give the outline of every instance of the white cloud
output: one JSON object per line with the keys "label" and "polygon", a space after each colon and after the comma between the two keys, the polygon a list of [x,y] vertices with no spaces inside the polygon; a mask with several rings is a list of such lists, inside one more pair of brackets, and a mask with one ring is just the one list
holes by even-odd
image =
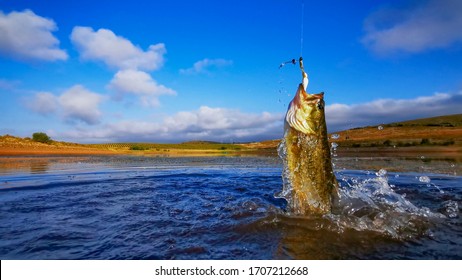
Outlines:
{"label": "white cloud", "polygon": [[114,77],[107,87],[115,91],[120,95],[127,94],[132,94],[136,95],[140,97],[143,104],[147,106],[156,106],[159,104],[158,97],[161,95],[175,95],[176,93],[174,90],[158,84],[148,73],[141,71],[128,69],[126,70],[122,70],[116,73]]}
{"label": "white cloud", "polygon": [[362,43],[368,48],[378,54],[384,55],[397,52],[416,53],[425,51],[430,49],[445,48],[457,42],[462,42],[462,1],[458,0],[432,0],[428,1],[414,1],[418,5],[407,10],[382,10],[369,16],[365,22],[365,29],[366,33],[362,39]]}
{"label": "white cloud", "polygon": [[101,95],[92,92],[80,85],[75,85],[69,89],[64,92],[58,99],[59,104],[62,110],[63,116],[65,119],[72,122],[76,120],[81,121],[88,124],[97,124],[100,120],[102,114],[99,110],[98,105],[103,101],[103,97]]}
{"label": "white cloud", "polygon": [[105,98],[101,95],[90,91],[80,85],[76,85],[64,91],[61,95],[57,96],[47,92],[37,92],[34,97],[29,100],[24,100],[24,105],[32,111],[42,115],[52,115],[56,114],[61,116],[66,122],[75,123],[79,121],[90,125],[94,125],[100,122],[102,114],[99,109],[99,105]]}
{"label": "white cloud", "polygon": [[192,140],[233,141],[250,141],[270,139],[281,137],[283,124],[283,114],[273,114],[265,112],[259,114],[245,113],[238,110],[223,108],[212,108],[207,106],[203,106],[196,110],[179,112],[172,116],[165,118],[162,122],[136,121],[124,121],[116,123],[107,124],[96,130],[81,130],[69,132],[62,136],[75,139],[87,139],[87,141],[146,141],[169,142],[178,142]]}
{"label": "white cloud", "polygon": [[165,45],[161,43],[154,45],[150,45],[145,52],[139,46],[135,46],[131,41],[115,34],[110,30],[106,29],[100,29],[96,31],[89,27],[84,27],[78,26],[73,29],[71,36],[72,41],[79,51],[82,59],[104,62],[108,66],[119,70],[106,87],[116,92],[119,99],[125,95],[129,94],[138,96],[142,104],[146,106],[155,106],[159,105],[159,96],[164,95],[175,95],[176,91],[156,82],[147,71],[159,69],[163,65],[164,59],[163,57],[166,52]]}
{"label": "white cloud", "polygon": [[53,20],[42,17],[29,10],[21,12],[14,11],[6,15],[0,10],[0,53],[15,59],[24,60],[43,60],[48,61],[65,60],[69,57],[66,52],[59,48],[59,40],[51,33],[57,30],[57,25]]}
{"label": "white cloud", "polygon": [[79,51],[82,58],[88,60],[101,61],[111,67],[118,69],[130,69],[155,70],[161,67],[164,61],[163,56],[166,52],[165,45],[161,43],[154,45],[150,45],[145,52],[138,46],[133,45],[129,40],[123,37],[115,35],[111,30],[105,29],[100,29],[96,32],[91,28],[78,26],[73,29],[71,36],[72,41]]}
{"label": "white cloud", "polygon": [[[132,141],[139,142],[145,141],[160,142],[179,142],[192,140],[231,141],[256,141],[281,138],[283,134],[283,121],[284,113],[248,113],[235,109],[202,106],[196,110],[179,112],[160,121],[147,121],[127,120],[105,124],[91,128],[78,128],[60,135],[72,141],[103,142]],[[454,94],[439,93],[429,96],[423,96],[411,99],[381,99],[359,104],[348,105],[344,104],[333,104],[326,107],[326,116],[328,128],[330,132],[363,126],[384,124],[392,122],[452,114],[460,114],[462,106],[462,92]]]}
{"label": "white cloud", "polygon": [[233,64],[233,60],[217,59],[211,59],[205,58],[205,59],[195,62],[191,68],[185,69],[180,69],[180,73],[183,74],[194,74],[207,73],[213,68],[219,68],[229,66]]}
{"label": "white cloud", "polygon": [[334,104],[326,106],[326,118],[329,131],[338,131],[351,128],[372,125],[384,124],[394,122],[443,115],[454,114],[458,114],[462,112],[462,91],[456,94],[436,93],[431,96],[424,96],[411,99],[382,99],[360,104],[347,105],[343,104]]}
{"label": "white cloud", "polygon": [[32,100],[26,102],[26,106],[30,109],[35,112],[43,115],[47,115],[54,114],[58,108],[58,101],[56,97],[52,94],[47,92],[38,92]]}

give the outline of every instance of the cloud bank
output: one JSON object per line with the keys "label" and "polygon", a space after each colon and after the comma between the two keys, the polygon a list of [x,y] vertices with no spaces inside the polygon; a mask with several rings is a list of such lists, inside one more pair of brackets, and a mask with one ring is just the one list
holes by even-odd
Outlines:
{"label": "cloud bank", "polygon": [[454,94],[442,93],[436,93],[431,96],[424,96],[411,99],[381,99],[365,103],[349,105],[343,104],[334,104],[326,106],[326,121],[328,126],[328,130],[332,132],[362,126],[383,124],[400,121],[436,116],[462,113],[462,92]]}
{"label": "cloud bank", "polygon": [[[77,128],[71,131],[63,133],[61,137],[78,141],[82,139],[89,142],[180,142],[194,140],[207,140],[223,142],[238,142],[257,141],[282,138],[283,134],[283,120],[285,112],[277,113],[248,113],[235,109],[202,106],[196,110],[179,112],[160,121],[139,120],[127,120],[119,122],[107,123],[91,128]],[[376,125],[399,121],[451,114],[460,114],[462,106],[462,92],[454,94],[441,93],[409,99],[381,99],[359,104],[348,105],[344,104],[333,104],[326,107],[326,115],[329,132],[334,132],[361,126]]]}
{"label": "cloud bank", "polygon": [[54,21],[37,15],[29,9],[22,12],[14,11],[6,15],[0,10],[0,54],[19,60],[30,61],[48,61],[67,60],[68,57],[67,52],[59,48],[59,40],[51,33],[57,30],[57,26]]}
{"label": "cloud bank", "polygon": [[205,58],[205,59],[195,62],[191,68],[184,69],[180,69],[180,73],[190,75],[194,74],[209,73],[210,70],[214,68],[220,68],[232,65],[233,61],[232,60],[220,59],[211,59]]}
{"label": "cloud bank", "polygon": [[166,142],[179,142],[191,140],[205,140],[230,142],[235,141],[252,141],[278,138],[282,132],[282,120],[283,114],[273,114],[266,112],[258,114],[241,112],[240,110],[224,108],[214,108],[206,106],[201,106],[198,110],[178,112],[172,116],[164,118],[162,122],[136,121],[123,121],[115,123],[106,124],[97,130],[89,129],[80,129],[71,131],[64,134],[63,137],[74,139],[85,139],[96,142],[115,141],[143,141]]}
{"label": "cloud bank", "polygon": [[426,51],[432,49],[445,48],[462,41],[462,1],[458,0],[432,0],[428,1],[415,1],[416,6],[412,7],[407,10],[396,10],[386,9],[378,11],[367,18],[364,25],[365,34],[361,41],[367,48],[380,55],[385,55],[398,52],[409,53],[417,53]]}

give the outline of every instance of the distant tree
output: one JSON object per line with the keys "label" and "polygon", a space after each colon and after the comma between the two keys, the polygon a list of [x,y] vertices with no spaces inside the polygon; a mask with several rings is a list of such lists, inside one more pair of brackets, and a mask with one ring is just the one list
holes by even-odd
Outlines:
{"label": "distant tree", "polygon": [[135,146],[130,146],[129,150],[138,150],[140,151],[149,150],[149,147],[138,145],[133,145]]}
{"label": "distant tree", "polygon": [[32,138],[33,141],[44,143],[48,144],[51,143],[52,139],[45,133],[41,132],[35,132],[37,133],[33,133]]}
{"label": "distant tree", "polygon": [[428,138],[425,138],[421,139],[421,140],[420,144],[423,145],[430,145],[431,143],[429,139]]}

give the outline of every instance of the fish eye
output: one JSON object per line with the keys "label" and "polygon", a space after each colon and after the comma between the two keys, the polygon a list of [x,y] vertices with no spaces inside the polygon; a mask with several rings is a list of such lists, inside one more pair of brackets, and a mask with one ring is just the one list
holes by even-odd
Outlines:
{"label": "fish eye", "polygon": [[325,109],[324,108],[324,103],[321,99],[319,102],[318,100],[317,107],[319,110]]}

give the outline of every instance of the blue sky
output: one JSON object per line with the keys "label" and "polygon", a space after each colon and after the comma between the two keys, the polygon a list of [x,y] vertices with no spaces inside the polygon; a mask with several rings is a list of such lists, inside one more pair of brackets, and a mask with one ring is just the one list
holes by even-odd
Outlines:
{"label": "blue sky", "polygon": [[[238,141],[254,141],[282,137],[283,116],[300,80],[300,71],[291,64],[279,69],[280,63],[303,55],[306,69],[310,77],[309,92],[325,91],[327,125],[331,132],[354,127],[462,112],[462,0],[345,1],[274,0],[268,1],[34,1],[0,0],[0,134],[28,136],[37,131],[44,131],[54,139],[80,142],[137,141],[178,142],[191,140]],[[304,7],[303,44],[301,49],[302,7]]]}

